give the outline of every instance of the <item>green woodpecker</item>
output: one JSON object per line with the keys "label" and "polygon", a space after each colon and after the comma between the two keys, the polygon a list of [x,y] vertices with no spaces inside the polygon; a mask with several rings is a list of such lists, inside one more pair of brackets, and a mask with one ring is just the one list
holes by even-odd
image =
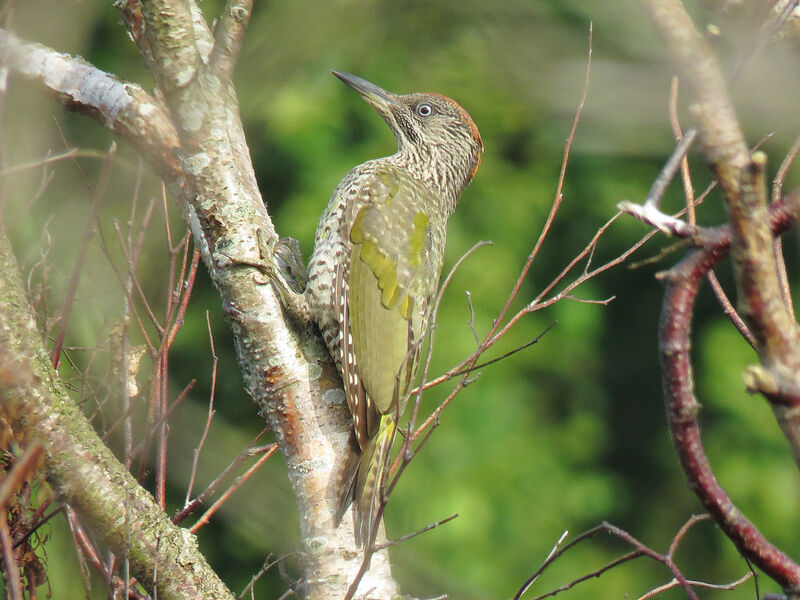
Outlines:
{"label": "green woodpecker", "polygon": [[398,151],[391,156],[370,160],[352,169],[336,188],[318,223],[306,294],[311,313],[340,371],[361,457],[342,482],[338,519],[353,501],[356,539],[362,546],[371,540],[395,423],[404,410],[417,370],[421,342],[427,331],[443,265],[447,221],[480,164],[483,146],[477,127],[466,111],[452,99],[430,93],[395,95],[359,77],[334,71],[335,76],[357,91],[379,113],[396,137]]}

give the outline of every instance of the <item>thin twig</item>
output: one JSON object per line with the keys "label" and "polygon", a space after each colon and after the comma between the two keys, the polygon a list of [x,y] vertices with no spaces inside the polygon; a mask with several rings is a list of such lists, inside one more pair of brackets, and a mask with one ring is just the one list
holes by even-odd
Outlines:
{"label": "thin twig", "polygon": [[251,590],[257,581],[267,572],[273,567],[288,558],[299,555],[297,552],[292,552],[279,557],[270,563],[271,555],[268,555],[259,571],[253,576],[249,582],[238,596],[237,598],[240,600],[244,597],[247,592]]}
{"label": "thin twig", "polygon": [[460,516],[456,513],[448,517],[430,524],[418,530],[386,542],[376,545],[373,551],[377,552],[415,537],[436,528]]}
{"label": "thin twig", "polygon": [[537,597],[532,600],[542,600],[545,598],[551,597],[568,590],[583,582],[597,578],[620,565],[640,557],[644,555],[641,551],[635,550],[607,563],[598,569],[582,576],[570,582]]}
{"label": "thin twig", "polygon": [[736,310],[713,271],[709,271],[707,278],[714,294],[724,313],[728,317],[739,332],[751,347],[755,349],[757,343],[755,338],[747,325]]}
{"label": "thin twig", "polygon": [[566,544],[562,546],[563,538],[563,533],[556,546],[556,550],[551,550],[544,562],[520,588],[512,600],[518,600],[530,586],[546,569],[552,563],[569,550],[584,541],[603,531],[605,527],[598,525],[580,534],[575,538]]}
{"label": "thin twig", "polygon": [[487,339],[492,337],[508,312],[522,285],[544,241],[548,234],[563,199],[563,187],[571,148],[588,94],[591,70],[593,31],[593,26],[590,21],[588,37],[587,61],[583,86],[577,109],[573,119],[570,131],[565,144],[554,201],[538,238],[522,269],[518,278],[504,306],[495,320],[491,329],[487,335]]}
{"label": "thin twig", "polygon": [[24,600],[17,561],[14,553],[11,536],[8,525],[7,518],[7,511],[4,509],[0,511],[0,549],[2,549],[3,564],[6,574],[5,580],[8,586],[7,591],[10,600]]}
{"label": "thin twig", "polygon": [[199,495],[184,506],[182,510],[173,517],[173,523],[178,524],[195,511],[209,496],[213,494],[222,483],[247,459],[268,452],[274,444],[270,444],[257,447],[253,445],[265,434],[267,430],[263,430],[248,447],[241,452]]}
{"label": "thin twig", "polygon": [[690,129],[680,138],[672,154],[665,164],[658,176],[655,180],[644,202],[645,206],[651,206],[658,208],[666,190],[677,172],[681,167],[691,146],[697,138],[698,133],[696,129]]}
{"label": "thin twig", "polygon": [[105,198],[105,193],[110,177],[111,165],[116,152],[116,143],[112,143],[103,161],[98,183],[92,190],[93,199],[84,228],[84,233],[72,273],[68,282],[63,301],[58,334],[56,334],[51,357],[51,363],[54,369],[58,369],[61,351],[74,304],[78,286],[83,270],[83,266],[91,239],[96,234],[95,225],[99,220],[98,211]]}
{"label": "thin twig", "polygon": [[88,559],[89,563],[98,571],[105,580],[106,576],[105,567],[97,551],[74,512],[71,508],[66,506],[65,515],[74,540],[76,549],[84,558]]}
{"label": "thin twig", "polygon": [[[454,377],[470,373],[494,364],[507,358],[538,343],[544,335],[545,335],[554,327],[558,324],[558,321],[554,321],[535,337],[529,341],[499,356],[484,362],[455,372],[449,375],[448,379]],[[434,385],[438,382],[434,380],[426,384],[426,388],[430,386]],[[603,300],[601,303],[605,303]]]}
{"label": "thin twig", "polygon": [[[710,515],[704,514],[691,516],[674,536],[666,554],[661,554],[650,549],[627,532],[607,522],[593,528],[580,535],[561,548],[566,532],[560,538],[543,563],[523,585],[514,596],[514,600],[519,600],[547,567],[572,547],[601,531],[605,531],[619,538],[634,547],[634,551],[624,555],[607,563],[600,568],[575,579],[570,582],[537,597],[533,600],[539,600],[556,595],[590,579],[598,577],[612,568],[641,556],[646,556],[663,564],[673,573],[676,582],[683,587],[689,598],[696,600],[696,596],[690,587],[698,583],[686,580],[672,559],[680,543],[690,528],[697,523],[707,519]],[[703,584],[703,587],[714,587],[714,584]],[[747,580],[746,576],[741,581]]]}
{"label": "thin twig", "polygon": [[[169,418],[172,413],[182,402],[197,383],[197,379],[192,379],[185,387],[165,413],[158,419],[152,423],[144,440],[139,442],[132,452],[132,456],[135,457],[144,452],[147,448],[150,439],[158,427]],[[113,427],[116,427],[122,420],[121,418]],[[143,459],[142,463],[147,463]]]}
{"label": "thin twig", "polygon": [[[692,226],[696,225],[695,202],[695,194],[690,171],[687,155],[684,155],[680,163],[681,177],[684,190],[684,196],[686,200],[686,210],[687,222]],[[679,81],[677,77],[673,77],[671,82],[668,109],[669,118],[675,140],[678,141],[684,138],[678,115],[678,99]]]}
{"label": "thin twig", "polygon": [[[686,579],[687,583],[693,587],[698,587],[707,589],[724,590],[732,590],[753,577],[753,572],[749,572],[736,580],[726,584],[714,584],[696,580]],[[680,585],[677,579],[674,578],[667,583],[655,588],[638,599],[639,600],[648,600],[653,597],[662,592]]]}
{"label": "thin twig", "polygon": [[[776,236],[773,240],[774,251],[777,263],[778,275],[783,299],[787,312],[794,315],[793,301],[784,257],[782,249],[782,238]],[[783,159],[774,179],[773,184],[771,201],[775,202],[783,196],[783,187],[785,179],[800,150],[800,136],[798,136],[790,149]]]}
{"label": "thin twig", "polygon": [[95,158],[102,159],[107,156],[107,152],[102,152],[90,150],[82,150],[78,148],[71,148],[65,152],[58,154],[48,156],[44,158],[31,161],[12,166],[0,171],[0,177],[5,177],[12,174],[57,162],[67,159],[82,158]]}
{"label": "thin twig", "polygon": [[470,317],[467,323],[472,333],[475,340],[477,346],[479,347],[481,343],[481,339],[476,330],[475,325],[475,313],[472,301],[472,297],[470,291],[465,289],[465,294],[467,299]]}
{"label": "thin twig", "polygon": [[208,435],[213,417],[215,413],[214,406],[218,358],[215,352],[215,348],[209,313],[207,309],[206,317],[212,360],[211,387],[207,417],[203,433],[199,442],[193,453],[193,458],[190,478],[185,499],[185,505],[189,504],[198,466],[200,453]]}
{"label": "thin twig", "polygon": [[[149,303],[139,280],[134,271],[135,259],[130,249],[124,239],[123,233],[118,222],[113,223],[123,256],[129,266],[127,276],[123,279],[118,270],[114,267],[114,271],[123,287],[132,310],[136,311],[133,295],[133,289],[134,287],[150,321],[156,329],[159,335],[163,335],[163,327],[154,313]],[[154,347],[145,329],[142,332],[149,349]],[[106,245],[102,245],[104,252],[113,266],[115,264],[111,260],[111,254]],[[141,325],[141,319],[136,315],[137,319]],[[128,285],[129,278],[131,285]],[[143,329],[142,324],[139,329]]]}
{"label": "thin twig", "polygon": [[14,460],[14,464],[10,471],[0,481],[0,512],[4,511],[11,496],[18,491],[22,483],[30,476],[34,469],[37,462],[41,456],[43,449],[40,444],[35,443],[28,446],[22,454]]}
{"label": "thin twig", "polygon": [[200,255],[199,250],[194,249],[188,275],[183,280],[182,288],[183,290],[177,313],[174,322],[173,326],[170,331],[167,342],[167,347],[171,346],[178,331],[183,324],[185,314],[192,291],[198,270]]}
{"label": "thin twig", "polygon": [[[537,579],[542,571],[537,571],[533,576],[528,579],[518,591],[513,600],[519,600]],[[544,563],[549,563],[553,556],[558,550],[560,546],[568,535],[570,531],[565,530],[553,546],[545,559]]]}
{"label": "thin twig", "polygon": [[246,472],[236,479],[226,491],[222,495],[198,520],[189,530],[194,534],[203,526],[208,523],[210,519],[237,489],[238,489],[279,449],[276,443],[252,466]]}

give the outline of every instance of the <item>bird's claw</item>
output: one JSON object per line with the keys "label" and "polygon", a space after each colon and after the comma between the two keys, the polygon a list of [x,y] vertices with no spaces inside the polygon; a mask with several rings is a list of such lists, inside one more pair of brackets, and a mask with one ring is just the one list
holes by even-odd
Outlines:
{"label": "bird's claw", "polygon": [[[310,321],[310,312],[303,292],[306,286],[308,278],[307,270],[304,265],[298,241],[290,237],[282,238],[275,236],[268,238],[262,230],[258,230],[257,235],[259,251],[261,258],[257,267],[260,272],[253,275],[254,282],[261,285],[271,283],[283,306],[297,321],[306,323]],[[267,277],[262,278],[259,274],[263,274]]]}
{"label": "bird's claw", "polygon": [[259,259],[243,258],[235,258],[225,254],[217,255],[217,267],[246,266],[254,268],[257,272],[253,274],[253,281],[258,285],[271,284],[282,303],[292,314],[305,315],[308,311],[303,293],[308,277],[297,240],[290,238],[267,237],[264,231],[258,229],[257,234],[259,253]]}
{"label": "bird's claw", "polygon": [[[280,278],[284,284],[294,292],[298,294],[303,292],[307,284],[308,274],[303,262],[299,242],[293,238],[287,237],[285,238],[273,238],[267,250],[276,271],[275,276]],[[259,238],[259,245],[261,250],[261,240]]]}

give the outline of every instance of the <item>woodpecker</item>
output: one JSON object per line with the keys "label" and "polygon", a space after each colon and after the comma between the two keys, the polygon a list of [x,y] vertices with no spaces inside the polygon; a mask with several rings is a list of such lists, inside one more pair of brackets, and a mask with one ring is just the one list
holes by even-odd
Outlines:
{"label": "woodpecker", "polygon": [[372,542],[384,473],[397,420],[402,415],[417,372],[421,343],[426,334],[443,264],[447,219],[455,210],[461,194],[477,172],[483,151],[481,135],[469,114],[453,100],[434,93],[393,94],[355,75],[334,71],[334,75],[357,92],[379,113],[396,137],[397,153],[357,165],[336,187],[318,223],[305,295],[312,315],[341,373],[347,403],[351,414],[359,455],[341,484],[337,520],[353,502],[356,541],[362,546]]}

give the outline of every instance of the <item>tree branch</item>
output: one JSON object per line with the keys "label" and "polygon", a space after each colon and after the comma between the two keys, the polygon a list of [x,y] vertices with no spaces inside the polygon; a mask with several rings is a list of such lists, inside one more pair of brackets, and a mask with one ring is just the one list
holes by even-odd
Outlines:
{"label": "tree branch", "polygon": [[82,60],[35,43],[23,41],[11,32],[0,29],[0,54],[14,74],[44,89],[70,110],[87,115],[106,127],[116,136],[128,142],[148,161],[180,197],[185,178],[178,157],[179,142],[177,132],[163,106],[138,85],[121,81]]}
{"label": "tree branch", "polygon": [[[725,80],[712,48],[696,29],[680,0],[640,0],[650,15],[656,30],[666,46],[681,77],[688,81],[694,99],[691,110],[697,121],[707,160],[719,179],[724,192],[732,229],[731,252],[737,288],[737,307],[753,335],[762,365],[776,380],[786,380],[781,387],[800,388],[800,329],[784,303],[767,215],[767,195],[763,177],[767,157],[759,151],[751,155],[747,147],[725,84]],[[796,462],[800,467],[800,412],[782,403],[769,403],[791,448]]]}
{"label": "tree branch", "polygon": [[[211,51],[211,36],[194,2],[142,1],[141,20],[137,18],[138,2],[119,3],[123,16],[165,92],[168,112],[132,84],[122,83],[79,60],[34,44],[24,46],[9,64],[13,72],[50,89],[71,109],[82,111],[130,141],[157,170],[179,200],[210,275],[221,296],[224,312],[235,336],[237,355],[245,386],[272,429],[285,458],[300,516],[300,533],[306,549],[304,578],[307,598],[341,597],[360,564],[349,514],[337,530],[334,520],[337,490],[349,448],[348,443],[352,427],[338,373],[318,334],[311,326],[287,322],[271,286],[257,283],[252,267],[236,265],[236,261],[256,263],[261,260],[258,238],[277,238],[257,185],[239,115],[238,101],[230,82],[223,81],[204,63]],[[388,597],[397,592],[385,551],[377,554],[361,588]],[[82,76],[80,86],[54,76],[26,58],[34,48],[59,65]],[[147,115],[151,106],[157,109],[156,117],[170,126],[155,129],[132,119]],[[103,91],[123,100],[124,111],[104,100]],[[14,36],[2,31],[2,40],[20,43]],[[236,59],[220,56],[218,64]],[[218,52],[228,51],[223,43]],[[119,119],[131,115],[130,122]]]}
{"label": "tree branch", "polygon": [[[46,453],[48,478],[61,501],[75,508],[115,554],[128,557],[134,574],[146,586],[164,599],[207,598],[233,598],[231,594],[207,563],[198,549],[196,539],[186,530],[173,525],[148,492],[139,486],[132,476],[101,441],[85,417],[68,396],[49,362],[25,294],[18,268],[7,237],[0,233],[0,287],[3,291],[0,307],[0,410],[24,414],[22,427],[33,432]],[[11,411],[17,405],[21,411]]]}
{"label": "tree branch", "polygon": [[[796,597],[800,594],[800,566],[770,543],[750,521],[738,510],[714,476],[702,446],[697,418],[699,405],[694,395],[694,386],[691,370],[690,347],[691,317],[699,283],[705,276],[729,251],[732,235],[729,227],[717,231],[717,243],[693,251],[679,264],[663,276],[667,283],[659,329],[662,381],[671,434],[689,485],[726,535],[732,540],[742,554],[780,584],[789,596]],[[771,206],[768,224],[777,235],[794,223],[800,201],[800,193],[794,193]]]}
{"label": "tree branch", "polygon": [[214,46],[209,61],[210,69],[219,76],[223,82],[230,82],[243,40],[248,22],[252,12],[253,0],[228,0],[216,30]]}

